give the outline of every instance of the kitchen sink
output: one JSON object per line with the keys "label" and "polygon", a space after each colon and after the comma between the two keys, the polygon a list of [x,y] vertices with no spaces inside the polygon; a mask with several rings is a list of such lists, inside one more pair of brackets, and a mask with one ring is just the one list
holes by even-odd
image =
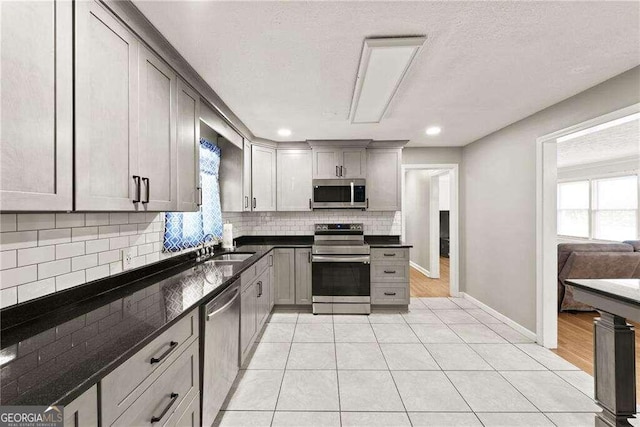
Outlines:
{"label": "kitchen sink", "polygon": [[254,255],[254,253],[226,253],[228,254],[223,254],[212,257],[210,261],[216,261],[237,262],[241,262],[246,260]]}

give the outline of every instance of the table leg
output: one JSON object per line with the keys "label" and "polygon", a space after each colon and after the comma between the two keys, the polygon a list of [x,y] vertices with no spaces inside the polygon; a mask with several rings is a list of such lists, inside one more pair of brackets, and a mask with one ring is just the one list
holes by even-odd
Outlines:
{"label": "table leg", "polygon": [[631,426],[627,418],[633,418],[636,411],[635,366],[635,338],[633,326],[627,324],[625,319],[616,315],[601,311],[601,316],[594,321],[594,354],[595,368],[594,372],[595,390],[595,400],[603,409],[602,413],[595,415],[595,427]]}

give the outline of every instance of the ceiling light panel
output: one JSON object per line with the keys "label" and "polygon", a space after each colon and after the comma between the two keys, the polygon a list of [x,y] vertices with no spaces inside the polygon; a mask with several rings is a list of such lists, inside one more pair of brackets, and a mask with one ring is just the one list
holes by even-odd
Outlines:
{"label": "ceiling light panel", "polygon": [[352,123],[377,123],[381,120],[407,72],[427,37],[405,37],[403,38],[385,38],[365,39],[351,106],[350,117]]}

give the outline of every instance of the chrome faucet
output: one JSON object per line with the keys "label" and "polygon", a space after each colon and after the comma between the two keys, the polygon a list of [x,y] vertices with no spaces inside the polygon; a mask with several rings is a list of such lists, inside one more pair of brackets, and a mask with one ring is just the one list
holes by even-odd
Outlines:
{"label": "chrome faucet", "polygon": [[201,244],[201,248],[198,251],[198,257],[201,259],[210,256],[213,252],[213,247],[211,246],[207,246],[207,242],[214,240],[215,240],[215,236],[209,233],[204,236]]}

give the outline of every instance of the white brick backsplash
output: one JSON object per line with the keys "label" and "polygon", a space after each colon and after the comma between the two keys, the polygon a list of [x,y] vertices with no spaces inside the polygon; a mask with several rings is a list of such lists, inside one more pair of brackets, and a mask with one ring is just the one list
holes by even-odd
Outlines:
{"label": "white brick backsplash", "polygon": [[132,224],[143,223],[147,222],[146,217],[146,213],[144,212],[137,212],[135,213],[129,213],[128,216],[128,220],[129,224]]}
{"label": "white brick backsplash", "polygon": [[108,225],[109,223],[109,214],[107,213],[87,213],[85,223],[86,221],[86,226],[93,226]]}
{"label": "white brick backsplash", "polygon": [[2,233],[0,236],[0,251],[28,248],[37,246],[37,231],[24,231],[20,232],[12,232]]}
{"label": "white brick backsplash", "polygon": [[96,240],[85,241],[85,253],[88,254],[101,252],[109,250],[109,239],[100,239]]}
{"label": "white brick backsplash", "polygon": [[88,255],[80,256],[72,258],[72,271],[76,271],[90,268],[94,267],[98,265],[98,254],[90,254]]}
{"label": "white brick backsplash", "polygon": [[138,247],[138,254],[141,255],[145,255],[150,253],[153,252],[153,244],[151,243],[143,245],[142,245]]}
{"label": "white brick backsplash", "polygon": [[86,281],[88,282],[106,277],[110,275],[109,265],[105,264],[100,266],[95,267],[85,270],[86,276]]}
{"label": "white brick backsplash", "polygon": [[128,222],[129,214],[127,213],[110,213],[109,216],[109,221],[110,225],[128,224],[129,220]]}
{"label": "white brick backsplash", "polygon": [[56,289],[55,284],[55,278],[51,278],[42,280],[25,284],[18,286],[18,302],[22,303],[23,302],[40,297],[53,293]]}
{"label": "white brick backsplash", "polygon": [[128,236],[125,236],[121,237],[109,238],[110,244],[110,248],[111,250],[124,248],[128,246],[129,246],[129,240]]}
{"label": "white brick backsplash", "polygon": [[74,242],[98,239],[98,227],[81,227],[79,228],[72,228],[72,241]]}
{"label": "white brick backsplash", "polygon": [[38,245],[43,246],[52,245],[71,242],[71,228],[63,228],[59,229],[42,230],[38,231]]}
{"label": "white brick backsplash", "polygon": [[114,262],[115,261],[119,261],[121,257],[120,256],[120,250],[110,250],[112,251],[103,252],[99,253],[99,264],[101,265]]}
{"label": "white brick backsplash", "polygon": [[145,255],[145,259],[147,265],[148,264],[159,261],[160,259],[160,254],[157,252],[153,252],[155,253],[152,253]]}
{"label": "white brick backsplash", "polygon": [[16,214],[0,214],[0,232],[10,232],[17,231],[17,221]]}
{"label": "white brick backsplash", "polygon": [[55,278],[56,284],[56,291],[60,292],[59,291],[85,283],[85,270],[75,272],[71,273],[62,275]]}
{"label": "white brick backsplash", "polygon": [[71,263],[69,258],[61,260],[38,264],[37,269],[37,279],[41,280],[47,278],[52,277],[70,272],[71,268]]}
{"label": "white brick backsplash", "polygon": [[151,243],[155,242],[160,241],[160,234],[162,233],[156,232],[154,233],[148,233],[144,235],[146,243]]}
{"label": "white brick backsplash", "polygon": [[86,254],[85,253],[85,242],[75,242],[66,244],[56,245],[56,259],[61,259],[74,257]]}
{"label": "white brick backsplash", "polygon": [[55,255],[56,251],[54,246],[43,246],[45,247],[40,247],[24,249],[17,250],[18,260],[18,266],[23,266],[41,263],[55,260]]}
{"label": "white brick backsplash", "polygon": [[113,262],[109,264],[110,270],[110,275],[118,274],[119,273],[123,271],[122,268],[122,264],[119,260],[118,262]]}
{"label": "white brick backsplash", "polygon": [[145,234],[135,234],[137,235],[129,236],[130,245],[133,246],[141,245],[145,243]]}
{"label": "white brick backsplash", "polygon": [[11,268],[15,268],[17,265],[17,251],[15,250],[0,252],[0,270],[3,270]]}
{"label": "white brick backsplash", "polygon": [[120,225],[120,235],[123,236],[133,235],[137,234],[137,225],[135,224],[129,224],[125,225]]}
{"label": "white brick backsplash", "polygon": [[20,231],[31,230],[48,229],[55,228],[55,214],[17,214],[17,230]]}
{"label": "white brick backsplash", "polygon": [[81,227],[85,225],[85,215],[80,213],[64,213],[62,214],[56,214],[55,220],[56,228],[62,228]]}
{"label": "white brick backsplash", "polygon": [[120,229],[118,225],[111,225],[109,226],[100,226],[98,229],[98,236],[100,239],[105,238],[118,237],[119,235],[119,231]]}
{"label": "white brick backsplash", "polygon": [[145,256],[140,256],[136,257],[133,257],[131,261],[131,267],[129,268],[137,268],[142,266],[145,265],[146,261]]}
{"label": "white brick backsplash", "polygon": [[38,269],[36,265],[30,265],[32,266],[19,267],[11,269],[5,270],[0,271],[0,285],[3,289],[38,280]]}
{"label": "white brick backsplash", "polygon": [[149,212],[151,213],[146,213],[146,218],[147,222],[160,222],[164,221],[164,213],[163,213]]}
{"label": "white brick backsplash", "polygon": [[17,287],[11,287],[13,288],[2,289],[0,292],[0,308],[4,308],[13,305],[17,304]]}

